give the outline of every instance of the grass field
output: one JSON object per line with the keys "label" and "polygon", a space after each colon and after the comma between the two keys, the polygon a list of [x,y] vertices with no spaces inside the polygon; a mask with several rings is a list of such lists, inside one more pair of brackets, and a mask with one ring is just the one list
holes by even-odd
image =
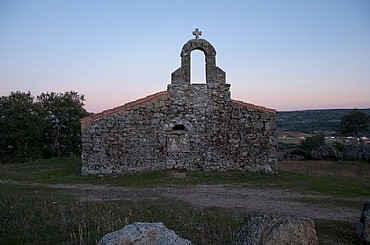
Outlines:
{"label": "grass field", "polygon": [[[77,197],[88,190],[81,189],[54,188],[50,185],[61,184],[69,185],[86,184],[104,186],[108,185],[138,189],[157,187],[177,187],[203,185],[217,185],[224,184],[238,186],[234,188],[271,188],[304,193],[296,200],[307,205],[327,205],[327,206],[358,209],[360,214],[363,202],[370,198],[370,163],[313,161],[295,162],[281,162],[278,175],[257,174],[238,172],[184,172],[166,171],[128,175],[123,177],[85,177],[79,175],[80,159],[60,158],[20,164],[0,165],[0,244],[95,244],[105,233],[120,229],[125,225],[136,221],[149,222],[164,222],[167,227],[174,230],[178,235],[191,240],[196,244],[230,244],[236,231],[245,221],[251,217],[252,213],[241,213],[231,209],[215,207],[200,208],[181,201],[168,198],[161,198],[148,201],[140,199],[91,202],[80,202]],[[318,219],[314,221],[321,244],[358,244],[354,233],[355,222]],[[319,203],[315,199],[305,198],[304,194],[317,194],[329,196],[333,200]]]}

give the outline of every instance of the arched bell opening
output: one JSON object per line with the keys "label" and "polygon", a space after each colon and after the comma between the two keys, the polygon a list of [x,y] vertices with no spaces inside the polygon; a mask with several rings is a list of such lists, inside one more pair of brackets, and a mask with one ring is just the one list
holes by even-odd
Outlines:
{"label": "arched bell opening", "polygon": [[191,52],[190,59],[190,83],[193,84],[206,84],[206,57],[203,51],[199,50],[194,50]]}

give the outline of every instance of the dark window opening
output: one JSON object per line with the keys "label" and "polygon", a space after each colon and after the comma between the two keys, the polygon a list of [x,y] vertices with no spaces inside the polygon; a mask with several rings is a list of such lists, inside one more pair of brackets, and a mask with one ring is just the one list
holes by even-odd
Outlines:
{"label": "dark window opening", "polygon": [[178,124],[174,126],[173,129],[174,130],[186,130],[185,126],[181,124]]}

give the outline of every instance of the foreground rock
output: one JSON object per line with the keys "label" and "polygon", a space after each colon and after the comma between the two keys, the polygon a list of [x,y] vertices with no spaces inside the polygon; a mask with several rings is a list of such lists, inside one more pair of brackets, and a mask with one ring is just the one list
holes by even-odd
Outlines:
{"label": "foreground rock", "polygon": [[136,222],[126,226],[123,229],[113,232],[107,234],[100,240],[99,245],[163,245],[170,245],[174,244],[179,245],[192,245],[191,241],[184,239],[180,237],[172,230],[166,228],[162,222],[154,223],[144,223]]}
{"label": "foreground rock", "polygon": [[308,218],[292,217],[285,217],[261,215],[253,218],[236,234],[234,241],[234,245],[277,245],[275,244],[284,245],[292,244],[309,245],[314,245],[319,244],[315,229],[314,221]]}
{"label": "foreground rock", "polygon": [[357,223],[356,228],[356,233],[358,237],[359,238],[368,242],[370,242],[370,201],[366,201],[363,208],[361,215],[360,221]]}

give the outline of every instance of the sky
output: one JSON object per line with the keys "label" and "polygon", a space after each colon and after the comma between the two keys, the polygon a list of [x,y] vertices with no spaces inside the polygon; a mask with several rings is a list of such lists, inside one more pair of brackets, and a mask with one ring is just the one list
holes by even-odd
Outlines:
{"label": "sky", "polygon": [[[171,73],[180,67],[180,53],[183,45],[192,38],[192,31],[198,27],[202,32],[201,38],[207,39],[215,48],[217,65],[226,72],[226,82],[231,84],[231,98],[283,111],[290,110],[343,108],[370,108],[370,0],[208,0],[134,0],[130,1],[64,0],[0,0],[0,96],[8,96],[11,91],[29,91],[35,96],[45,92],[64,92],[73,90],[85,96],[85,108],[90,112],[100,112],[166,89],[171,80]],[[204,54],[200,51],[193,51],[191,55],[192,83],[204,82]]]}

